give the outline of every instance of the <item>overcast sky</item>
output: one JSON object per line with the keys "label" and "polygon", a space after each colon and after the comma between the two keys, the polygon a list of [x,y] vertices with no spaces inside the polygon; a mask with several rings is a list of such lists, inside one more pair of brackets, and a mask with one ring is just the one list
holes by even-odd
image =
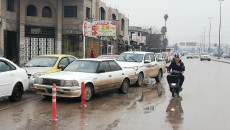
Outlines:
{"label": "overcast sky", "polygon": [[[212,21],[212,25],[211,40],[213,42],[218,43],[219,14],[220,5],[218,0],[102,0],[106,1],[107,5],[118,8],[120,12],[124,13],[129,17],[131,26],[153,26],[160,30],[161,27],[164,26],[164,14],[168,13],[169,17],[167,24],[168,28],[168,38],[171,45],[173,42],[184,41],[191,41],[200,42],[201,36],[204,31],[203,27],[206,26],[206,43],[208,43],[209,25],[209,21],[208,17],[215,17]],[[226,44],[230,44],[230,0],[225,0],[222,4],[222,42]]]}

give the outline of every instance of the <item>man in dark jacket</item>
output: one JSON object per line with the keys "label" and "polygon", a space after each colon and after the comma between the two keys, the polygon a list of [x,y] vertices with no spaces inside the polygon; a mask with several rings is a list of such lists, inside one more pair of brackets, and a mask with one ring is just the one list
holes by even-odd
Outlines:
{"label": "man in dark jacket", "polygon": [[[182,72],[185,71],[185,67],[183,62],[180,60],[179,55],[175,55],[174,61],[172,62],[171,63],[169,67],[168,66],[167,70],[169,73],[171,69],[174,70]],[[184,76],[181,72],[180,77],[180,83],[179,84],[181,88],[182,88],[182,87],[184,80]]]}

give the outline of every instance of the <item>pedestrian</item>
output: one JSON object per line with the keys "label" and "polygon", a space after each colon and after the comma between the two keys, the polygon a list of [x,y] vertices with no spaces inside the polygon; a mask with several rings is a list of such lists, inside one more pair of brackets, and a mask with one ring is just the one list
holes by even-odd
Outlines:
{"label": "pedestrian", "polygon": [[92,47],[89,57],[92,58],[96,58],[96,53]]}

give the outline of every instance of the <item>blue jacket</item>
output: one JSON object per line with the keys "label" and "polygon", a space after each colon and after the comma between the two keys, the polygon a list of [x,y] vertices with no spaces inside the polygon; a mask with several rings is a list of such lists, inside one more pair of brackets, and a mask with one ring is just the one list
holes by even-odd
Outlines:
{"label": "blue jacket", "polygon": [[171,62],[170,66],[167,68],[167,71],[171,71],[169,70],[173,69],[171,70],[182,71],[180,72],[185,71],[185,67],[183,62],[181,60],[179,61],[180,65],[181,66],[177,66],[175,61]]}

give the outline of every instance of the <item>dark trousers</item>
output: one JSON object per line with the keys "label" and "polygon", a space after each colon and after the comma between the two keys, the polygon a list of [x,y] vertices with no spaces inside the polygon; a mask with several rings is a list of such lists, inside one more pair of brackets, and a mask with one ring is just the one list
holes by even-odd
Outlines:
{"label": "dark trousers", "polygon": [[183,74],[181,74],[180,77],[180,83],[179,84],[181,88],[182,86],[184,81],[184,77],[185,78]]}

